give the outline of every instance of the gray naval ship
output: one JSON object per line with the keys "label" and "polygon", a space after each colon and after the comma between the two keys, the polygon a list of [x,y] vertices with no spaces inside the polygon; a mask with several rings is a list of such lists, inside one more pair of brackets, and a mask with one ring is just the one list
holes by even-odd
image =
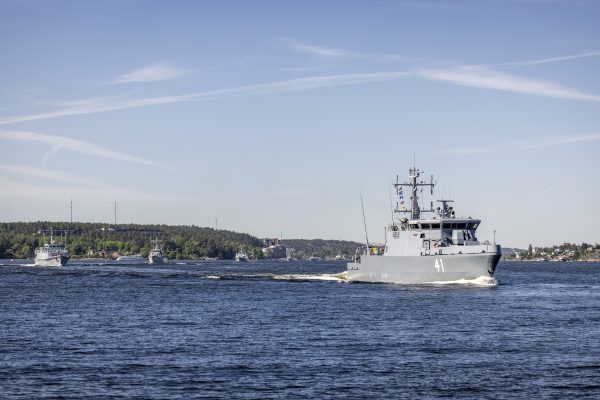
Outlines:
{"label": "gray naval ship", "polygon": [[64,243],[55,242],[53,238],[53,232],[51,228],[50,233],[50,243],[46,243],[41,247],[35,248],[34,266],[65,266],[70,258],[69,253]]}
{"label": "gray naval ship", "polygon": [[[402,283],[424,283],[475,279],[481,277],[492,277],[501,255],[501,246],[494,243],[479,242],[475,233],[482,220],[470,218],[457,218],[451,204],[453,200],[438,200],[439,206],[434,210],[432,201],[430,209],[422,210],[419,205],[417,191],[428,185],[432,194],[435,185],[432,174],[430,183],[418,181],[421,171],[414,167],[409,169],[410,182],[399,183],[397,179],[394,185],[399,199],[392,217],[392,223],[386,227],[386,241],[384,245],[371,245],[367,239],[367,247],[357,249],[353,262],[347,264],[347,280],[352,281]],[[410,207],[405,206],[403,188],[410,188]],[[411,218],[393,218],[397,213],[409,213]],[[422,218],[421,214],[427,212],[435,214],[430,218]]]}
{"label": "gray naval ship", "polygon": [[148,264],[162,264],[166,263],[167,259],[161,245],[162,241],[156,238],[151,242],[155,245],[150,251],[148,257]]}

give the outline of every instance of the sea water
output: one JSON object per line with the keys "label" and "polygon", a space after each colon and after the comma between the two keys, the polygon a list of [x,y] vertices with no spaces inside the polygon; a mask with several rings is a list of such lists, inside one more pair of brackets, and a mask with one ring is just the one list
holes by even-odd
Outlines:
{"label": "sea water", "polygon": [[600,263],[499,263],[495,280],[409,285],[346,283],[343,262],[318,261],[206,262],[185,261],[159,266],[70,261],[67,267],[36,267],[0,259],[0,398],[135,398],[154,399],[221,398],[225,399],[304,398],[411,398],[428,397],[493,398],[600,398]]}

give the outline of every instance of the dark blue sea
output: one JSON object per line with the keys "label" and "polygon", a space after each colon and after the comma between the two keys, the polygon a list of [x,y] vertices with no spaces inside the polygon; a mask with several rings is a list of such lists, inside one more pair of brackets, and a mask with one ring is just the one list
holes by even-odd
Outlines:
{"label": "dark blue sea", "polygon": [[476,284],[410,285],[345,283],[338,274],[346,268],[343,262],[186,262],[162,266],[124,265],[72,261],[66,268],[26,267],[0,259],[0,361],[0,397],[4,399],[56,398],[153,399],[221,398],[226,399],[338,399],[439,398],[507,399],[540,398],[600,398],[600,263],[499,263],[495,285],[480,286]]}

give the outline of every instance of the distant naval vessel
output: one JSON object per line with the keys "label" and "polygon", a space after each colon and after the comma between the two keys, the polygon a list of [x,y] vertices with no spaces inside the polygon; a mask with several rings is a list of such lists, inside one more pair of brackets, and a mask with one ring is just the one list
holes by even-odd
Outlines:
{"label": "distant naval vessel", "polygon": [[161,245],[162,241],[160,240],[156,239],[151,241],[154,245],[154,247],[150,250],[148,258],[148,263],[151,264],[162,264],[166,263],[166,257]]}
{"label": "distant naval vessel", "polygon": [[[476,236],[476,231],[482,220],[470,218],[457,218],[451,204],[453,200],[436,200],[441,205],[434,209],[432,201],[430,209],[422,210],[419,205],[417,192],[428,186],[432,195],[435,184],[431,175],[431,182],[417,181],[422,172],[414,167],[409,169],[410,182],[399,183],[398,177],[394,186],[399,198],[392,217],[392,223],[386,227],[386,240],[384,245],[370,245],[367,237],[367,247],[357,249],[353,262],[347,263],[347,277],[348,281],[407,283],[425,283],[464,280],[469,280],[481,277],[492,277],[501,255],[501,246],[494,243],[479,242]],[[404,188],[410,188],[410,207],[404,200]],[[397,213],[409,213],[411,218],[393,218]],[[429,212],[435,215],[430,218],[421,218],[421,213]]]}
{"label": "distant naval vessel", "polygon": [[244,249],[240,249],[236,254],[235,256],[235,260],[238,262],[247,262],[249,261],[249,257],[245,250]]}
{"label": "distant naval vessel", "polygon": [[50,231],[50,243],[45,243],[44,246],[35,249],[34,265],[39,266],[65,266],[70,258],[69,253],[65,246],[65,244],[56,242],[53,239],[52,228]]}

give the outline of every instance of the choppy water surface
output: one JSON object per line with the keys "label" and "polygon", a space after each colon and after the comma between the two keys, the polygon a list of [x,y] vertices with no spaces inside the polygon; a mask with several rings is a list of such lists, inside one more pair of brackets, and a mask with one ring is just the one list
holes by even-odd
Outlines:
{"label": "choppy water surface", "polygon": [[161,266],[76,263],[58,269],[22,266],[0,260],[0,331],[0,389],[2,398],[196,398],[403,398],[432,397],[491,398],[600,398],[600,264],[554,263],[500,263],[497,272],[497,285],[471,283],[442,285],[347,284],[343,281],[345,265],[339,262],[191,262]]}

